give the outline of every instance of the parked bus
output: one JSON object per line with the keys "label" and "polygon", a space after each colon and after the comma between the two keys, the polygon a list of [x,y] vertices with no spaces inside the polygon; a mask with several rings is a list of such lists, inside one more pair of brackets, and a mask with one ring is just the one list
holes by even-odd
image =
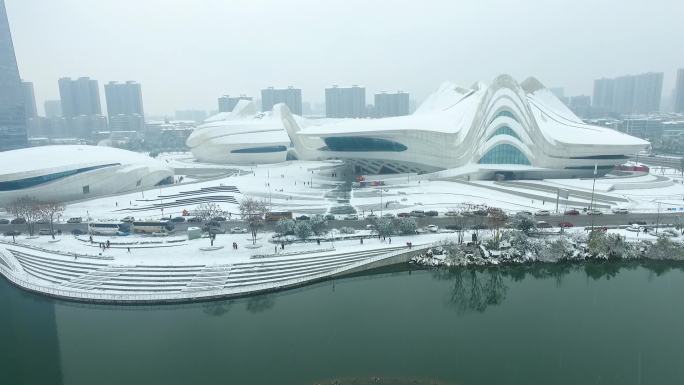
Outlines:
{"label": "parked bus", "polygon": [[88,230],[89,234],[94,235],[124,235],[130,233],[130,225],[126,223],[118,222],[90,222],[88,225]]}
{"label": "parked bus", "polygon": [[283,219],[290,219],[294,218],[292,212],[281,211],[273,212],[274,211],[266,213],[265,217],[266,221],[277,221]]}
{"label": "parked bus", "polygon": [[133,232],[138,233],[145,233],[149,234],[154,233],[160,233],[169,232],[174,229],[174,223],[170,221],[134,221],[132,224]]}

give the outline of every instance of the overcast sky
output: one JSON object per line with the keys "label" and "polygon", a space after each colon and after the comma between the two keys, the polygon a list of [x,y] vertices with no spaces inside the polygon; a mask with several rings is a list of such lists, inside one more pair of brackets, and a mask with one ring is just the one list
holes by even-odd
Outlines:
{"label": "overcast sky", "polygon": [[403,89],[420,101],[447,79],[467,86],[478,80],[488,82],[500,73],[509,73],[520,81],[533,74],[548,86],[564,86],[567,94],[591,93],[593,78],[651,71],[665,71],[665,95],[670,95],[676,68],[684,67],[684,0],[642,0],[477,0],[467,1],[289,0],[5,0],[22,79],[34,82],[40,111],[44,99],[58,99],[57,78],[64,76],[90,76],[103,84],[111,80],[135,80],[142,83],[144,103],[147,114],[171,113],[177,109],[216,109],[216,98],[224,93],[256,95],[265,86],[282,87],[292,85],[303,89],[303,101],[322,102],[325,86],[358,84],[367,86],[367,102],[375,91]]}

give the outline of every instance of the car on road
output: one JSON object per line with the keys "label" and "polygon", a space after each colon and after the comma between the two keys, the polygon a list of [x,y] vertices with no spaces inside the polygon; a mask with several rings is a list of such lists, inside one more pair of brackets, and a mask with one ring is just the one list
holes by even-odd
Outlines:
{"label": "car on road", "polygon": [[480,209],[473,211],[473,213],[476,216],[486,216],[488,215],[488,211],[485,209]]}
{"label": "car on road", "polygon": [[397,217],[402,218],[406,218],[410,217],[410,214],[405,212],[401,212],[397,214]]}
{"label": "car on road", "polygon": [[78,229],[73,229],[71,232],[72,235],[82,235],[86,234],[86,232],[82,230]]}
{"label": "car on road", "polygon": [[1,224],[5,225],[10,223],[10,220],[6,219],[2,218],[4,219],[0,219],[0,224]]}
{"label": "car on road", "polygon": [[344,217],[344,220],[358,220],[358,215],[354,214],[349,214]]}
{"label": "car on road", "polygon": [[294,219],[298,221],[309,220],[310,218],[310,217],[305,215],[302,215],[297,217]]}
{"label": "car on road", "polygon": [[181,223],[186,221],[186,218],[181,216],[177,217],[175,217],[170,221],[177,223]]}
{"label": "car on road", "polygon": [[366,219],[373,220],[371,219],[376,219],[379,217],[375,214],[370,214],[366,216]]}
{"label": "car on road", "polygon": [[560,222],[559,225],[560,228],[569,228],[574,227],[574,224],[573,224],[569,222],[565,221],[566,222]]}
{"label": "car on road", "polygon": [[568,215],[572,216],[576,215],[580,215],[580,212],[578,210],[574,209],[572,209],[564,211],[564,215]]}
{"label": "car on road", "polygon": [[82,218],[80,217],[72,217],[67,220],[67,223],[71,224],[82,223]]}
{"label": "car on road", "polygon": [[36,219],[35,224],[49,224],[49,220],[44,218],[42,218],[37,220]]}
{"label": "car on road", "polygon": [[382,215],[383,218],[387,218],[390,219],[395,218],[395,215],[391,213],[386,213]]}
{"label": "car on road", "polygon": [[422,210],[414,210],[410,212],[410,216],[415,217],[423,217],[425,216],[425,212]]}
{"label": "car on road", "polygon": [[425,212],[425,215],[429,217],[434,217],[439,215],[438,211],[434,210],[430,210]]}
{"label": "car on road", "polygon": [[536,223],[536,227],[542,229],[547,229],[552,227],[548,222],[544,221],[537,221]]}
{"label": "car on road", "polygon": [[439,228],[437,225],[431,224],[432,225],[428,225],[426,228],[427,231],[434,233],[438,232]]}
{"label": "car on road", "polygon": [[[128,216],[121,219],[121,221],[125,223],[131,223],[135,221],[135,218],[132,216]],[[76,223],[81,223],[79,222],[73,222]]]}
{"label": "car on road", "polygon": [[224,217],[219,216],[212,218],[212,221],[219,222],[225,222],[226,220],[226,218]]}
{"label": "car on road", "polygon": [[551,214],[549,210],[539,210],[534,213],[534,216],[550,216],[550,214]]}
{"label": "car on road", "polygon": [[245,228],[239,227],[234,227],[232,228],[231,228],[230,232],[234,234],[243,234],[248,232],[249,231]]}
{"label": "car on road", "polygon": [[17,236],[21,234],[21,232],[19,231],[13,230],[9,230],[11,231],[6,231],[3,235],[7,237],[12,236]]}
{"label": "car on road", "polygon": [[629,213],[628,209],[624,208],[616,208],[611,211],[615,214],[627,214]]}
{"label": "car on road", "polygon": [[454,210],[450,210],[448,211],[443,215],[448,216],[458,216],[458,212]]}
{"label": "car on road", "polygon": [[529,211],[519,211],[515,213],[516,218],[517,217],[532,217],[533,215],[533,213]]}
{"label": "car on road", "polygon": [[600,210],[594,209],[590,209],[592,210],[587,210],[587,215],[602,215],[602,212]]}
{"label": "car on road", "polygon": [[468,210],[461,212],[461,215],[465,217],[473,217],[475,215],[474,212],[470,211],[466,211]]}
{"label": "car on road", "polygon": [[325,217],[326,220],[331,221],[336,220],[336,219],[335,215],[331,214],[326,214]]}
{"label": "car on road", "polygon": [[43,229],[39,229],[38,234],[41,235],[52,235],[52,233],[50,229],[46,228],[41,228]]}
{"label": "car on road", "polygon": [[199,217],[190,217],[185,220],[189,223],[201,223],[202,221],[203,220]]}
{"label": "car on road", "polygon": [[13,218],[10,223],[13,224],[26,224],[26,220],[23,218]]}
{"label": "car on road", "polygon": [[642,220],[637,220],[639,221],[634,221],[630,222],[630,225],[634,225],[645,226],[647,225],[647,222]]}

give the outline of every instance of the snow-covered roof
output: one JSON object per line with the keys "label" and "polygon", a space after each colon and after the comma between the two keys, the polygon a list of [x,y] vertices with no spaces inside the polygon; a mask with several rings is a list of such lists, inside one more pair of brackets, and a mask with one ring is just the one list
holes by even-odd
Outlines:
{"label": "snow-covered roof", "polygon": [[109,164],[149,164],[164,167],[163,163],[146,155],[134,152],[111,147],[82,145],[51,145],[0,152],[0,180],[9,180],[20,174],[40,175],[44,173],[70,169]]}
{"label": "snow-covered roof", "polygon": [[570,144],[597,145],[626,145],[645,146],[649,143],[642,139],[608,128],[586,124],[578,117],[547,89],[541,89],[527,95],[529,103],[535,119],[545,137],[549,140]]}
{"label": "snow-covered roof", "polygon": [[353,135],[357,133],[410,130],[426,131],[444,133],[457,133],[469,129],[477,111],[477,107],[484,93],[482,89],[469,90],[463,94],[458,93],[464,88],[453,87],[450,83],[445,83],[437,92],[441,97],[428,98],[429,103],[422,110],[411,115],[378,119],[349,119],[307,128],[301,131],[302,135],[322,136],[337,135]]}

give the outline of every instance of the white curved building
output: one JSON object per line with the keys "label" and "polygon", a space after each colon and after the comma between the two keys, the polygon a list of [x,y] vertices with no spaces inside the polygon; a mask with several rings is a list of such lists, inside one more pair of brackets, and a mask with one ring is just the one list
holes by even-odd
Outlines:
{"label": "white curved building", "polygon": [[[243,165],[277,163],[285,161],[290,147],[290,140],[279,118],[275,118],[270,112],[258,113],[252,101],[240,100],[232,112],[220,113],[209,118],[201,125],[196,128],[186,141],[196,159],[202,162],[225,164]],[[300,117],[295,117],[299,120],[298,124],[304,124]]]}
{"label": "white curved building", "polygon": [[129,151],[109,147],[78,145],[57,145],[53,146],[34,147],[4,152],[0,154],[0,206],[20,197],[27,196],[43,201],[55,201],[64,202],[145,189],[169,181],[173,176],[173,171],[163,163],[145,155]]}
{"label": "white curved building", "polygon": [[479,82],[468,89],[446,84],[424,102],[413,115],[379,119],[356,119],[312,127],[301,127],[284,104],[274,107],[274,114],[280,117],[291,139],[298,158],[307,160],[346,159],[353,163],[359,173],[402,173],[407,172],[432,173],[435,178],[465,176],[487,180],[499,174],[507,178],[580,177],[593,175],[596,166],[598,174],[604,174],[633,155],[649,146],[648,142],[611,129],[585,124],[536,79],[530,78],[520,84],[507,75],[500,75],[489,87]]}

